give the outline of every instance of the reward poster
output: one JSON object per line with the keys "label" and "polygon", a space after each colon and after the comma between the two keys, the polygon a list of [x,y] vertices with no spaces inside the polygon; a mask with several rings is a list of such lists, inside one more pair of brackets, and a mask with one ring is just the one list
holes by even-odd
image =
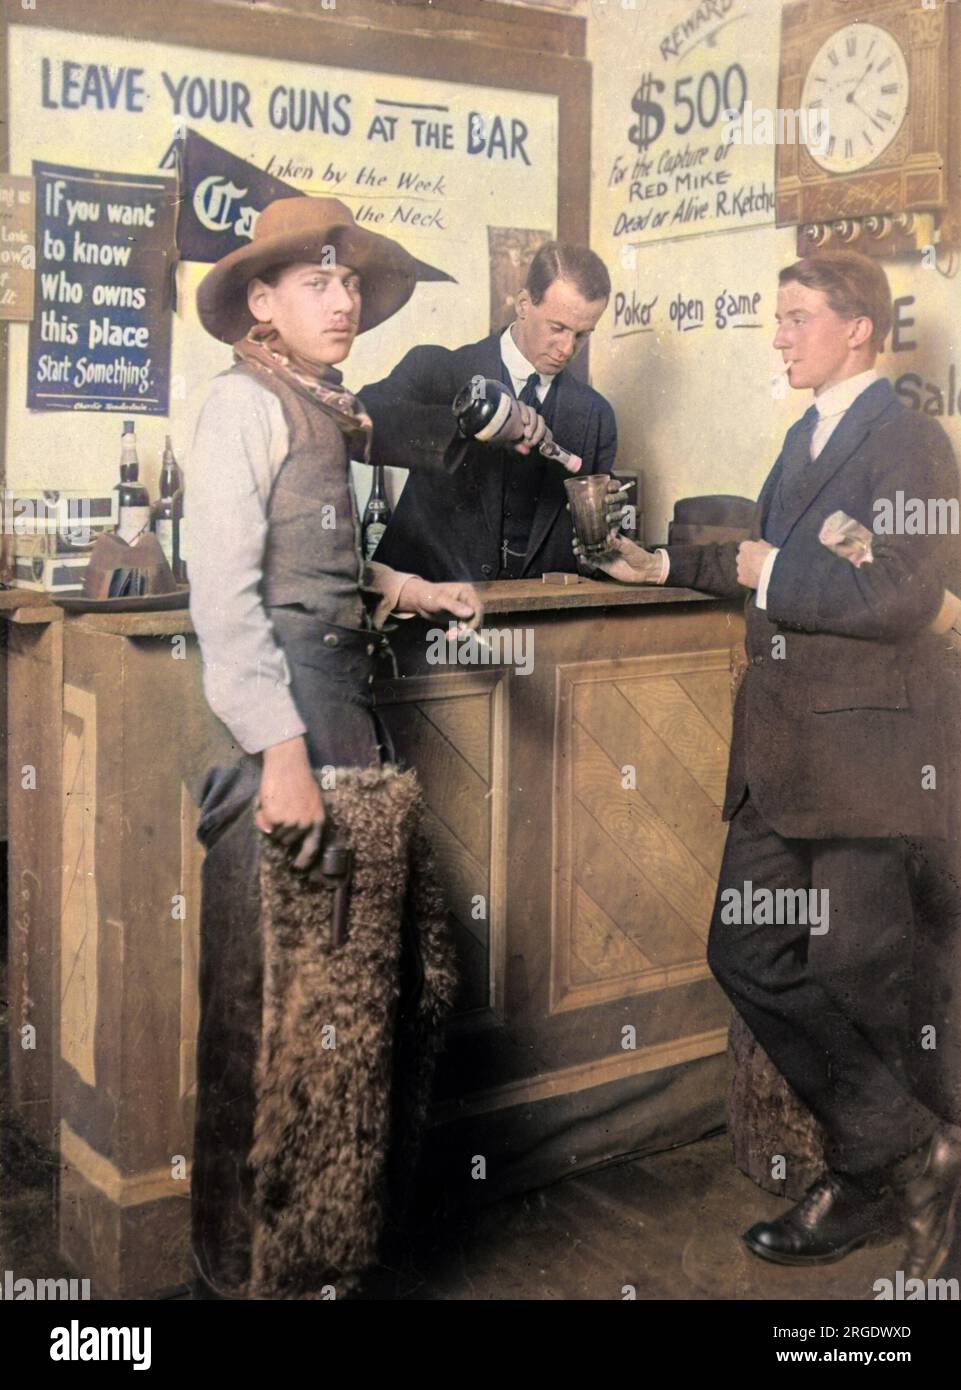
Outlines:
{"label": "reward poster", "polygon": [[774,222],[774,146],[725,141],[727,114],[775,104],[776,73],[767,55],[776,48],[780,7],[769,0],[713,0],[710,4],[671,0],[657,5],[625,9],[614,6],[597,27],[602,35],[616,36],[627,59],[615,67],[616,81],[604,84],[603,185],[596,211],[617,251],[654,241]]}

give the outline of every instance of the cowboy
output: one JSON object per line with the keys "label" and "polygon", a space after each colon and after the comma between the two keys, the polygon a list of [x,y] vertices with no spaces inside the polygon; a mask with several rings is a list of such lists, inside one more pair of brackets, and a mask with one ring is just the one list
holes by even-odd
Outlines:
{"label": "cowboy", "polygon": [[213,380],[199,415],[190,456],[189,515],[190,611],[201,647],[205,696],[244,753],[232,766],[211,768],[203,787],[198,835],[204,845],[196,1120],[192,1183],[193,1248],[203,1296],[243,1296],[249,1279],[252,1175],[248,1163],[254,1112],[254,1073],[261,1027],[261,944],[259,938],[259,833],[286,847],[296,869],[308,869],[320,850],[325,814],[316,769],[374,765],[391,755],[390,739],[375,713],[370,685],[387,614],[480,622],[480,604],[468,583],[434,583],[363,560],[349,459],[369,457],[371,421],[334,366],[347,358],[356,333],[371,330],[403,307],[420,279],[441,277],[389,239],[356,226],[348,207],[334,198],[297,197],[276,200],[261,212],[251,242],[215,263],[197,290],[198,317],[210,334],[233,347],[233,365]]}

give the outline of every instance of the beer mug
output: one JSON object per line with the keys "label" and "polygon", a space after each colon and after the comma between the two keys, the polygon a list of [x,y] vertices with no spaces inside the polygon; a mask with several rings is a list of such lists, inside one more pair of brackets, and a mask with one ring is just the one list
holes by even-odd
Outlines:
{"label": "beer mug", "polygon": [[609,477],[605,472],[580,478],[565,478],[564,485],[568,495],[574,532],[587,554],[601,555],[609,549],[608,537],[609,533],[606,516]]}

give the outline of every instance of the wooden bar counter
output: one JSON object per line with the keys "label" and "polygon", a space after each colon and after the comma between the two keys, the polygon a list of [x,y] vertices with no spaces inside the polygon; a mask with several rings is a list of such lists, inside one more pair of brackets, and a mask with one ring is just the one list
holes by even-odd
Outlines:
{"label": "wooden bar counter", "polygon": [[[440,1071],[426,1168],[457,1198],[491,1198],[622,1156],[690,1142],[724,1122],[728,1009],[706,966],[704,948],[724,834],[720,816],[730,728],[731,660],[744,634],[739,605],[675,589],[636,589],[587,580],[568,586],[535,580],[481,585],[489,654],[511,634],[514,662],[451,664],[420,620],[396,621],[391,637],[398,673],[387,658],[373,689],[401,759],[417,768],[461,956],[464,989]],[[199,649],[187,613],[66,615],[49,604],[17,607],[12,599],[8,619],[11,1026],[15,1108],[37,1137],[59,1145],[61,1251],[102,1295],[151,1297],[188,1279],[189,1167],[193,1117],[200,847],[195,837],[197,796],[205,768],[238,752],[203,700]],[[34,1050],[20,1046],[26,1023],[38,1029]],[[20,771],[26,763],[39,767],[35,786]]]}

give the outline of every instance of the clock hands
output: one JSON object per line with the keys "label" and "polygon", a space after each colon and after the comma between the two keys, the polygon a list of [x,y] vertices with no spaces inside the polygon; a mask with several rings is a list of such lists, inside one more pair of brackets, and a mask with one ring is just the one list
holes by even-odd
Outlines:
{"label": "clock hands", "polygon": [[[847,102],[856,104],[855,95],[875,65],[872,60],[867,66],[859,79],[854,81],[850,91],[846,95]],[[834,82],[825,77],[820,77],[816,80],[825,83],[825,95],[830,95],[847,82],[852,82],[850,78]]]}
{"label": "clock hands", "polygon": [[[824,121],[825,134],[822,150],[811,152],[815,162],[829,172],[840,173],[865,166],[891,143],[903,119],[908,75],[899,43],[876,25],[866,24],[857,32],[845,25],[825,39],[810,61],[802,85],[802,106]],[[893,107],[886,97],[897,97]],[[829,120],[832,134],[826,135]]]}
{"label": "clock hands", "polygon": [[874,65],[873,61],[869,63],[861,77],[855,84],[851,91],[849,91],[846,98],[849,103],[857,104],[855,101],[855,94],[863,83],[871,70],[873,69]]}

